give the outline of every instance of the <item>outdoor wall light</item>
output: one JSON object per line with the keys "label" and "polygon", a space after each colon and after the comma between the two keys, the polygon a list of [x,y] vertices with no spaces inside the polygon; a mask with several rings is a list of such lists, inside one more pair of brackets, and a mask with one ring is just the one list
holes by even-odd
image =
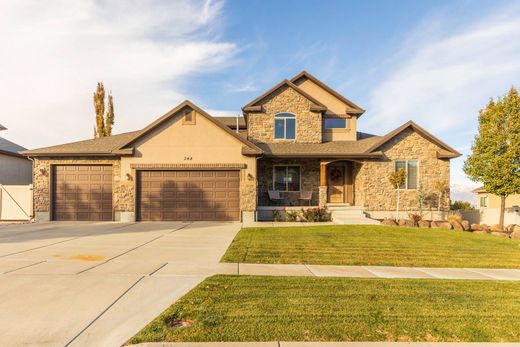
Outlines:
{"label": "outdoor wall light", "polygon": [[48,173],[47,168],[40,168],[40,172],[43,176],[47,176]]}
{"label": "outdoor wall light", "polygon": [[128,181],[132,181],[132,177],[131,174],[127,173],[126,176],[126,180]]}
{"label": "outdoor wall light", "polygon": [[254,176],[250,173],[248,173],[247,178],[247,179],[251,181],[254,180]]}

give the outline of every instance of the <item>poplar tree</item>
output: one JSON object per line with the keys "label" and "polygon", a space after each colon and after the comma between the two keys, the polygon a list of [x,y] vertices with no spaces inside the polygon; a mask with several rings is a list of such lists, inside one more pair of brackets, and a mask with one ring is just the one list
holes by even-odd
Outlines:
{"label": "poplar tree", "polygon": [[491,98],[485,109],[479,111],[479,129],[471,148],[472,152],[465,161],[463,169],[471,180],[482,183],[485,190],[490,193],[500,196],[501,201],[499,222],[500,228],[504,230],[505,199],[510,195],[520,193],[520,97],[516,88],[512,87],[509,92],[495,101]]}
{"label": "poplar tree", "polygon": [[105,109],[105,90],[104,86],[102,82],[98,82],[96,90],[93,95],[93,99],[95,112],[96,116],[96,124],[94,128],[94,138],[97,138],[107,136],[111,136],[114,123],[115,115],[114,111],[113,98],[111,92],[109,92],[107,105]]}

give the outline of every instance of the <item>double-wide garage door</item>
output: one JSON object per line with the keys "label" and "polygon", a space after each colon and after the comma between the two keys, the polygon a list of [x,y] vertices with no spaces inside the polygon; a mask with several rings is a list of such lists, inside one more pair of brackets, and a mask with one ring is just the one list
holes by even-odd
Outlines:
{"label": "double-wide garage door", "polygon": [[239,196],[239,186],[240,182],[239,171],[137,171],[137,219],[143,221],[235,221],[240,219]]}
{"label": "double-wide garage door", "polygon": [[53,167],[52,192],[52,216],[54,220],[83,221],[112,221],[112,167],[101,165],[57,165]]}

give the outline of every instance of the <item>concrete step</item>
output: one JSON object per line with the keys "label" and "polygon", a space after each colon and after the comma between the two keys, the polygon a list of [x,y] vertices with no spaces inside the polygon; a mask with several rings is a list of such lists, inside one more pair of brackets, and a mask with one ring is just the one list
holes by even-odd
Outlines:
{"label": "concrete step", "polygon": [[364,217],[365,215],[363,210],[334,210],[330,212],[332,213],[331,214],[340,217],[338,216],[351,217]]}

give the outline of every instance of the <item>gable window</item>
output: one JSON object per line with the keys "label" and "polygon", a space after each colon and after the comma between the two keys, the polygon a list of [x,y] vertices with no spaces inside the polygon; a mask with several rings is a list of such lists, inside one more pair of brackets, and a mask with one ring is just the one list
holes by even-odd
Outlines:
{"label": "gable window", "polygon": [[325,128],[328,129],[342,129],[346,128],[347,120],[344,118],[325,118]]}
{"label": "gable window", "polygon": [[418,185],[418,160],[395,160],[394,170],[396,171],[403,168],[406,172],[406,179],[404,184],[399,189],[417,189]]}
{"label": "gable window", "polygon": [[487,196],[483,196],[481,197],[480,198],[480,207],[487,207]]}
{"label": "gable window", "polygon": [[295,139],[296,131],[296,122],[295,115],[288,113],[279,113],[274,116],[275,120],[274,119],[275,125],[274,123],[275,130],[274,139]]}
{"label": "gable window", "polygon": [[273,173],[274,190],[281,191],[300,191],[300,166],[274,166]]}

